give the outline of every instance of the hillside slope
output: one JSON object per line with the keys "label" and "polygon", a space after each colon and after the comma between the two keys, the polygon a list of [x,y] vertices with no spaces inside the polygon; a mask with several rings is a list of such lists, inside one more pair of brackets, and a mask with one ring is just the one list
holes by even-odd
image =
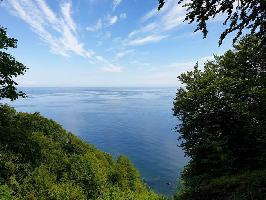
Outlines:
{"label": "hillside slope", "polygon": [[68,132],[55,122],[43,117],[38,113],[31,114],[18,112],[6,105],[0,105],[0,199],[31,199],[73,200],[92,199],[135,199],[144,200],[162,199],[164,198],[150,191],[142,181],[138,172],[132,164],[126,157],[122,156],[115,160],[108,154],[98,150],[93,146],[84,142],[72,134]]}

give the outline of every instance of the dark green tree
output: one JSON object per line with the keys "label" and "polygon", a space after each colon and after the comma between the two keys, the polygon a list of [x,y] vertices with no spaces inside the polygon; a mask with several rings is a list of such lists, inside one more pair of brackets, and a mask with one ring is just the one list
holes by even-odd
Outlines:
{"label": "dark green tree", "polygon": [[[243,33],[244,29],[251,34],[257,32],[259,37],[265,42],[266,38],[266,0],[193,0],[183,6],[187,8],[187,11],[185,21],[188,21],[190,23],[195,22],[197,23],[197,27],[194,32],[199,31],[199,30],[203,32],[204,38],[206,37],[208,32],[207,27],[207,22],[211,19],[215,18],[217,15],[222,14],[226,16],[225,20],[223,24],[228,26],[220,36],[219,45],[221,45],[224,38],[230,33],[235,31],[237,32],[236,36],[233,41],[235,42]],[[160,10],[164,5],[167,0],[158,0],[159,4],[158,9]],[[180,5],[185,0],[177,0]]]}
{"label": "dark green tree", "polygon": [[[184,171],[182,177],[185,183],[185,187],[195,189],[204,183],[209,184],[211,180],[227,175],[239,175],[245,172],[251,172],[255,170],[266,170],[266,65],[266,49],[261,47],[261,40],[253,36],[247,36],[234,45],[234,49],[227,51],[223,56],[214,56],[214,61],[209,61],[204,64],[204,70],[200,70],[200,66],[196,65],[193,71],[187,72],[180,75],[179,79],[183,85],[177,92],[176,98],[174,102],[174,115],[182,121],[181,125],[177,126],[177,130],[180,134],[181,144],[186,153],[191,159]],[[264,185],[264,191],[266,194],[266,185]]]}
{"label": "dark green tree", "polygon": [[18,92],[16,88],[17,84],[14,79],[16,77],[19,75],[23,75],[26,71],[27,67],[23,65],[23,64],[19,62],[11,55],[5,51],[9,48],[16,48],[17,46],[17,40],[13,38],[8,37],[7,34],[6,29],[0,26],[0,99],[4,98],[8,98],[12,100],[14,100],[18,98],[19,97],[24,97],[26,96],[23,92],[19,91]]}

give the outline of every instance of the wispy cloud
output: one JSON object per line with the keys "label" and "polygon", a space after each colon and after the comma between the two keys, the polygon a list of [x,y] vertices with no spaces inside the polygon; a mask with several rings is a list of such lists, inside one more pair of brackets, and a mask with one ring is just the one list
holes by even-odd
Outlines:
{"label": "wispy cloud", "polygon": [[107,26],[110,26],[114,24],[118,21],[118,17],[116,16],[107,15],[106,19],[107,23]]}
{"label": "wispy cloud", "polygon": [[153,9],[146,14],[141,18],[141,22],[144,22],[155,16],[156,14],[160,14],[159,13],[157,8],[155,8]]}
{"label": "wispy cloud", "polygon": [[103,67],[102,70],[103,71],[105,72],[118,73],[122,72],[122,68],[118,66],[113,66],[115,65],[111,66]]}
{"label": "wispy cloud", "polygon": [[32,29],[43,41],[49,45],[50,49],[53,53],[65,56],[68,56],[72,53],[85,57],[89,58],[95,53],[91,50],[87,50],[84,48],[84,44],[79,41],[76,34],[76,25],[71,15],[71,2],[63,2],[60,6],[61,11],[58,15],[51,10],[44,0],[30,0],[26,1],[20,0],[11,0],[7,2],[10,7],[12,12],[23,20],[30,25]]}
{"label": "wispy cloud", "polygon": [[150,32],[155,29],[157,28],[157,23],[153,22],[154,23],[149,23],[148,25],[144,26],[140,29],[138,29],[134,30],[128,34],[129,39],[130,38],[138,34]]}
{"label": "wispy cloud", "polygon": [[74,32],[76,32],[76,25],[72,18],[71,13],[72,12],[71,9],[71,5],[68,1],[67,3],[62,4],[61,9],[62,14],[66,23],[70,29]]}
{"label": "wispy cloud", "polygon": [[114,10],[121,4],[123,0],[113,0],[113,10]]}
{"label": "wispy cloud", "polygon": [[91,32],[95,32],[101,29],[102,29],[103,25],[102,19],[98,19],[98,20],[95,25],[86,27],[86,30]]}
{"label": "wispy cloud", "polygon": [[117,53],[116,52],[115,58],[118,59],[122,58],[128,55],[129,54],[130,54],[134,52],[134,50],[123,50],[125,51],[121,51]]}
{"label": "wispy cloud", "polygon": [[103,57],[101,56],[96,56],[96,59],[103,64],[103,67],[101,69],[102,71],[107,72],[114,73],[118,73],[122,72],[122,67],[115,65],[111,63]]}
{"label": "wispy cloud", "polygon": [[[154,42],[155,41],[160,41],[160,40],[165,38],[167,34],[169,36],[170,36],[172,31],[182,25],[182,23],[185,17],[185,8],[178,4],[179,3],[175,0],[168,0],[167,3],[159,13],[156,8],[154,8],[141,18],[140,22],[141,24],[141,28],[137,29],[134,30],[130,32],[124,42],[126,44],[133,44],[142,45]],[[139,38],[143,38],[142,40]]]}
{"label": "wispy cloud", "polygon": [[[138,38],[143,37],[147,37],[150,35],[167,35],[170,37],[174,32],[187,24],[188,23],[184,22],[187,11],[185,10],[188,8],[183,7],[183,5],[190,2],[192,0],[185,0],[180,4],[179,5],[177,0],[168,0],[162,9],[158,12],[157,7],[154,8],[147,13],[140,19],[140,23],[141,27],[132,31],[128,34],[128,37],[123,41],[126,43],[130,43],[130,41],[135,41],[137,37]],[[216,17],[213,21],[220,21],[224,18],[223,14],[221,14]],[[187,36],[193,37],[196,34],[188,34]],[[176,35],[173,37],[180,37],[180,35]],[[144,44],[142,45],[146,44],[148,43],[142,43]]]}
{"label": "wispy cloud", "polygon": [[119,17],[120,17],[121,21],[122,20],[127,18],[127,14],[125,13],[121,13]]}
{"label": "wispy cloud", "polygon": [[96,32],[101,30],[101,29],[109,27],[115,24],[120,20],[125,20],[127,17],[126,13],[121,13],[121,14],[117,16],[118,15],[112,15],[108,14],[103,18],[98,19],[96,23],[93,25],[86,27],[86,30],[92,32]]}
{"label": "wispy cloud", "polygon": [[167,37],[169,36],[166,35],[151,35],[147,36],[143,38],[137,38],[133,40],[129,41],[127,45],[133,46],[137,46],[142,45],[149,43],[153,43],[158,42]]}
{"label": "wispy cloud", "polygon": [[[72,6],[70,1],[64,1],[59,5],[60,9],[60,13],[55,13],[48,5],[45,0],[10,0],[6,2],[9,10],[16,16],[20,18],[29,25],[34,32],[39,36],[42,41],[48,45],[52,53],[67,57],[74,54],[87,58],[89,58],[89,62],[94,64],[97,63],[105,66],[106,70],[104,71],[114,72],[118,72],[122,71],[122,68],[116,66],[103,57],[96,54],[93,50],[89,50],[85,48],[83,43],[79,41],[77,30],[77,26],[72,16]],[[93,31],[99,29],[103,26],[102,21],[98,21],[95,27],[93,27]],[[110,17],[110,23],[114,24],[117,19]],[[111,33],[106,33],[109,38]]]}

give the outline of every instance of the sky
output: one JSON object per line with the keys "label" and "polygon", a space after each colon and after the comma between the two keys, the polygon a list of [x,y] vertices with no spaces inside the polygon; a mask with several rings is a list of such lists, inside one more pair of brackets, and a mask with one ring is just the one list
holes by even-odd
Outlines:
{"label": "sky", "polygon": [[25,75],[17,79],[19,86],[32,87],[162,87],[174,87],[179,84],[177,76],[186,71],[192,69],[196,62],[203,63],[207,60],[211,60],[214,54],[219,55],[231,48],[231,35],[223,42],[222,46],[218,46],[219,37],[224,28],[223,23],[223,16],[219,16],[208,23],[209,36],[204,40],[201,32],[194,33],[195,25],[183,22],[186,12],[185,8],[177,4],[177,0],[168,0],[161,11],[157,12],[158,0],[152,0],[31,0],[4,0],[0,5],[0,25],[6,28],[9,36],[18,39],[18,48],[8,50],[16,59],[24,64],[29,68]]}

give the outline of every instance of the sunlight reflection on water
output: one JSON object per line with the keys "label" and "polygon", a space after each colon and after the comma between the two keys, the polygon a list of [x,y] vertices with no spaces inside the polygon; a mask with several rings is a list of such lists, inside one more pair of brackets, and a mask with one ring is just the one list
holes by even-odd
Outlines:
{"label": "sunlight reflection on water", "polygon": [[54,119],[66,129],[70,131],[101,149],[115,156],[122,154],[126,155],[133,161],[145,180],[151,188],[158,192],[169,195],[173,189],[180,172],[187,161],[182,150],[177,145],[177,134],[172,130],[179,121],[172,116],[172,104],[175,93],[175,88],[22,88],[28,95],[28,99],[20,99],[14,102],[8,102],[19,111],[32,112],[39,112],[46,117]]}

